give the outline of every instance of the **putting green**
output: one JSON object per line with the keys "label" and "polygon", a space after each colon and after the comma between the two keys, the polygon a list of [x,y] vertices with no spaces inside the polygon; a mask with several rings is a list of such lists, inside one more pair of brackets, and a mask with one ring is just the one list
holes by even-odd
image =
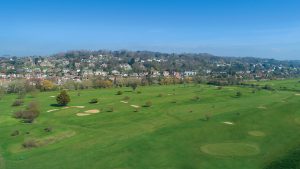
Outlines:
{"label": "putting green", "polygon": [[212,155],[221,156],[250,156],[258,154],[260,151],[259,147],[255,145],[251,144],[243,143],[217,143],[213,144],[207,144],[201,147],[201,151],[208,154]]}
{"label": "putting green", "polygon": [[249,131],[248,134],[252,136],[261,137],[265,136],[265,133],[261,131]]}

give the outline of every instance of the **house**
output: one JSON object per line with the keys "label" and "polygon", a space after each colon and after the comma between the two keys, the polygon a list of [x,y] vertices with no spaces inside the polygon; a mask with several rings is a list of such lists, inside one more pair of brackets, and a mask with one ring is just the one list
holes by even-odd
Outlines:
{"label": "house", "polygon": [[193,71],[185,71],[184,74],[184,76],[193,76],[197,74],[197,72]]}

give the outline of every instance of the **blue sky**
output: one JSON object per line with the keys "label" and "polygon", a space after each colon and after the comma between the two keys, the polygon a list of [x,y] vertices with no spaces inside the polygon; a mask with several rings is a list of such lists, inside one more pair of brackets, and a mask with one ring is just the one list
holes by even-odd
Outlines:
{"label": "blue sky", "polygon": [[0,4],[0,55],[8,54],[21,56],[28,55],[46,55],[68,50],[83,49],[91,50],[104,49],[110,49],[147,50],[167,52],[205,52],[225,56],[250,56],[283,59],[300,59],[300,0],[294,0],[111,0],[107,1],[95,0],[18,0],[3,0]]}

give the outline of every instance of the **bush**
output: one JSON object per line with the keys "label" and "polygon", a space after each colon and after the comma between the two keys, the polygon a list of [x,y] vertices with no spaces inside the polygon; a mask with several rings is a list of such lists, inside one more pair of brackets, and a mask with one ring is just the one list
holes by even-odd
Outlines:
{"label": "bush", "polygon": [[117,94],[118,95],[122,95],[124,93],[122,91],[118,91]]}
{"label": "bush", "polygon": [[204,120],[206,121],[210,120],[211,116],[211,115],[207,113],[207,114],[204,115]]}
{"label": "bush", "polygon": [[14,113],[14,117],[18,119],[24,119],[22,120],[27,123],[31,123],[35,120],[34,119],[38,117],[40,113],[38,106],[35,102],[33,102],[29,103],[29,104],[25,110],[21,110]]}
{"label": "bush", "polygon": [[177,100],[175,99],[170,102],[172,103],[177,103]]}
{"label": "bush", "polygon": [[142,92],[141,91],[137,91],[137,94],[141,94]]}
{"label": "bush", "polygon": [[134,92],[138,86],[138,84],[136,83],[132,83],[128,85],[133,89]]}
{"label": "bush", "polygon": [[33,148],[38,146],[36,142],[37,141],[32,140],[28,140],[26,141],[22,144],[23,148]]}
{"label": "bush", "polygon": [[109,106],[107,109],[107,112],[114,112],[114,107],[113,106]]}
{"label": "bush", "polygon": [[196,101],[200,100],[200,97],[199,96],[195,96],[191,99]]}
{"label": "bush", "polygon": [[130,97],[129,96],[126,96],[122,99],[126,101],[130,100]]}
{"label": "bush", "polygon": [[151,107],[152,106],[152,102],[151,101],[147,101],[144,106],[145,107]]}
{"label": "bush", "polygon": [[65,90],[61,91],[61,92],[56,98],[56,100],[58,104],[63,106],[67,105],[70,101],[70,97],[66,91]]}
{"label": "bush", "polygon": [[45,130],[43,131],[47,132],[51,132],[52,131],[52,127],[47,127],[43,129]]}
{"label": "bush", "polygon": [[14,107],[23,105],[24,101],[20,99],[18,99],[14,101],[12,105],[13,107],[14,105]]}
{"label": "bush", "polygon": [[161,94],[158,94],[158,97],[163,97],[163,94],[159,93]]}
{"label": "bush", "polygon": [[134,108],[134,112],[139,112],[140,109],[138,108]]}
{"label": "bush", "polygon": [[91,99],[89,103],[91,104],[95,104],[98,103],[98,99],[96,98],[92,98],[94,99]]}
{"label": "bush", "polygon": [[12,132],[11,135],[12,136],[16,136],[20,134],[21,133],[17,130],[16,130]]}
{"label": "bush", "polygon": [[236,97],[241,97],[242,95],[242,94],[239,90],[236,94]]}

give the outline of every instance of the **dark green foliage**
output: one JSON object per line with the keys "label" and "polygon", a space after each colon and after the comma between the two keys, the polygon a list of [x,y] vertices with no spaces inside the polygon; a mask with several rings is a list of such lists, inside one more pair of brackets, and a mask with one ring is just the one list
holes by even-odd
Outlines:
{"label": "dark green foliage", "polygon": [[45,130],[43,131],[47,132],[51,132],[52,131],[52,127],[47,127],[43,129]]}
{"label": "dark green foliage", "polygon": [[118,95],[122,95],[124,93],[122,91],[118,91],[117,94]]}
{"label": "dark green foliage", "polygon": [[130,100],[130,97],[129,96],[126,96],[122,99],[126,101]]}
{"label": "dark green foliage", "polygon": [[270,163],[270,164],[263,168],[266,169],[299,169],[300,167],[300,147],[298,147],[290,152],[286,155],[279,159]]}
{"label": "dark green foliage", "polygon": [[201,100],[200,99],[200,97],[199,96],[195,96],[191,99],[195,101]]}
{"label": "dark green foliage", "polygon": [[112,106],[108,106],[107,111],[108,112],[114,112],[114,107]]}
{"label": "dark green foliage", "polygon": [[134,91],[135,91],[138,85],[137,83],[131,83],[130,86],[133,90]]}
{"label": "dark green foliage", "polygon": [[98,103],[98,99],[96,98],[92,98],[94,99],[91,99],[89,103],[91,104],[95,104]]}
{"label": "dark green foliage", "polygon": [[151,107],[153,105],[151,101],[147,101],[144,106],[145,107]]}
{"label": "dark green foliage", "polygon": [[263,89],[273,91],[274,90],[271,86],[266,84],[266,85],[261,88]]}
{"label": "dark green foliage", "polygon": [[242,95],[243,94],[239,91],[236,92],[236,97],[241,97]]}
{"label": "dark green foliage", "polygon": [[61,92],[56,98],[56,100],[58,104],[63,106],[67,105],[70,101],[70,97],[66,91],[65,90],[61,91]]}

